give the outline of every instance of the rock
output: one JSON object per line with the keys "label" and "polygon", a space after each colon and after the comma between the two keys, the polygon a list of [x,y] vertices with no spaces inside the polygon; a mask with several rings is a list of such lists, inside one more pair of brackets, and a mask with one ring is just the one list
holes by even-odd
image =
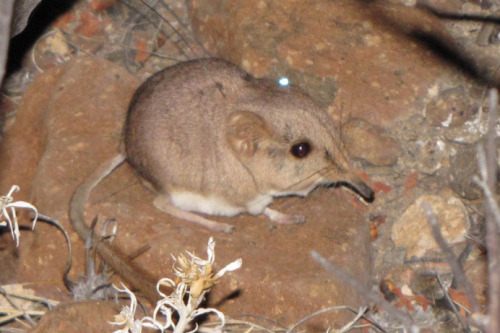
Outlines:
{"label": "rock", "polygon": [[460,87],[448,89],[440,93],[427,104],[426,109],[426,116],[431,125],[435,126],[448,127],[452,128],[462,126],[467,121],[471,121],[478,111],[477,103],[478,99],[476,96],[471,96],[462,85]]}
{"label": "rock", "polygon": [[446,141],[439,139],[441,138],[428,137],[428,140],[417,140],[416,143],[417,149],[415,153],[415,160],[417,164],[417,169],[421,172],[427,174],[433,174],[443,167],[449,167],[449,158],[450,150],[449,145]]}
{"label": "rock", "polygon": [[343,140],[346,150],[351,158],[364,160],[374,165],[381,166],[389,166],[395,164],[397,160],[402,154],[402,148],[398,141],[394,138],[386,131],[382,127],[371,124],[361,119],[350,119],[342,128]]}
{"label": "rock", "polygon": [[[13,184],[19,185],[21,190],[14,195],[15,200],[27,201],[35,205],[40,213],[47,215],[59,221],[69,234],[73,242],[73,272],[76,276],[83,272],[83,246],[69,224],[67,217],[70,198],[75,188],[88,173],[99,164],[106,155],[116,153],[129,100],[140,82],[124,69],[106,60],[92,57],[77,58],[39,74],[27,89],[19,106],[16,119],[6,134],[1,146],[0,193],[5,194]],[[61,300],[69,298],[61,276],[66,263],[67,251],[64,238],[55,228],[43,223],[37,223],[35,230],[22,232],[21,245],[11,256],[0,256],[0,267],[16,266],[16,282],[36,281],[45,287],[36,290],[38,294]],[[0,271],[0,280],[4,280],[8,272]],[[92,126],[87,125],[91,118],[95,120]],[[21,218],[20,223],[26,223],[27,218]],[[45,285],[49,281],[54,290]],[[44,271],[43,278],[39,273]]]}
{"label": "rock", "polygon": [[452,195],[444,191],[439,195],[425,195],[418,198],[392,226],[391,237],[396,246],[407,248],[407,258],[423,256],[427,251],[439,247],[435,241],[431,231],[426,213],[422,207],[422,202],[427,202],[436,216],[443,238],[450,244],[463,240],[467,231],[468,215],[464,206],[460,200]]}
{"label": "rock", "polygon": [[460,196],[468,200],[475,200],[480,198],[483,196],[483,192],[479,186],[474,183],[473,178],[474,175],[479,175],[478,171],[477,154],[477,145],[468,145],[459,150],[451,159],[449,178],[450,187]]}
{"label": "rock", "polygon": [[[478,165],[478,145],[484,145],[484,139],[471,145],[461,146],[461,149],[457,151],[456,155],[451,158],[449,178],[450,187],[460,196],[468,200],[475,200],[483,197],[483,191],[473,180],[474,176],[480,176]],[[500,140],[497,140],[497,156],[499,160],[497,160],[497,168],[500,165]],[[496,189],[497,193],[500,191],[500,183],[498,182],[500,175],[497,170],[496,178],[497,177]]]}
{"label": "rock", "polygon": [[[273,318],[290,325],[325,305],[346,304],[357,307],[365,303],[355,291],[323,270],[310,256],[311,250],[315,250],[359,280],[360,284],[369,285],[371,271],[369,229],[354,195],[342,189],[320,188],[306,198],[278,198],[272,207],[289,214],[306,215],[307,223],[300,225],[276,225],[261,217],[244,215],[232,218],[210,217],[218,221],[236,226],[234,234],[215,234],[201,227],[172,217],[156,209],[153,204],[154,195],[142,185],[132,169],[126,162],[112,173],[95,188],[88,200],[85,215],[88,224],[97,213],[102,223],[107,217],[115,217],[119,223],[118,234],[112,245],[125,255],[133,253],[147,245],[151,248],[133,261],[135,265],[145,269],[156,278],[173,278],[171,254],[178,255],[187,250],[203,255],[209,237],[213,236],[217,242],[215,267],[222,267],[239,258],[244,259],[242,268],[225,276],[211,291],[207,306],[213,306],[230,317],[246,313]],[[4,141],[0,185],[7,190],[12,182],[20,184],[22,191],[41,212],[59,220],[69,233],[73,244],[73,269],[69,277],[81,274],[83,267],[83,244],[72,229],[67,218],[69,200],[76,187],[105,160],[116,153],[122,138],[122,129],[128,102],[137,86],[137,80],[122,69],[102,59],[74,59],[63,66],[49,70],[39,76],[25,94],[17,119]],[[58,290],[65,296],[62,277],[66,256],[62,236],[38,223],[35,232],[25,232],[16,260],[11,256],[0,259],[7,261],[18,260],[17,280],[25,282],[39,281],[39,272],[44,270],[44,277],[54,285],[59,281]],[[303,327],[341,327],[351,318],[349,312],[332,312],[307,322]]]}
{"label": "rock", "polygon": [[463,82],[468,80],[462,75],[455,75],[456,69],[428,50],[427,45],[410,36],[432,36],[435,41],[453,50],[455,43],[438,18],[424,10],[389,3],[385,1],[363,2],[349,0],[304,2],[300,0],[282,1],[253,1],[237,0],[233,1],[215,0],[211,1],[189,0],[188,5],[193,29],[208,50],[215,55],[229,60],[258,77],[267,76],[274,78],[286,76],[292,77],[292,83],[301,87],[321,105],[327,106],[334,118],[345,121],[350,117],[361,118],[377,125],[388,126],[423,110],[429,90],[439,78],[451,73],[456,76],[452,81]]}

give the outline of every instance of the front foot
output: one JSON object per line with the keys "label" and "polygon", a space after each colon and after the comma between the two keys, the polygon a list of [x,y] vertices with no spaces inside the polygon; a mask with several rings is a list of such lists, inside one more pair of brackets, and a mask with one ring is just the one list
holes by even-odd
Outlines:
{"label": "front foot", "polygon": [[266,207],[263,212],[264,216],[265,215],[272,221],[279,224],[300,224],[305,223],[306,219],[305,216],[297,215],[288,215],[272,209]]}

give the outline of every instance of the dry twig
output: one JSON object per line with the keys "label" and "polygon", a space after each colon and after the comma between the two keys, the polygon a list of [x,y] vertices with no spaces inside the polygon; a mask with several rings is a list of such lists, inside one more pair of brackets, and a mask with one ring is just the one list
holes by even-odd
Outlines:
{"label": "dry twig", "polygon": [[428,221],[432,231],[434,239],[440,248],[446,258],[446,262],[450,264],[453,274],[459,286],[463,287],[467,295],[467,297],[471,305],[472,310],[475,314],[480,311],[480,308],[471,285],[467,279],[465,273],[456,256],[446,242],[443,237],[439,228],[436,216],[427,202],[423,202],[422,207],[427,215]]}
{"label": "dry twig", "polygon": [[470,329],[460,314],[455,303],[450,296],[448,291],[441,279],[440,275],[436,273],[436,278],[440,287],[441,288],[448,303],[454,313],[461,324],[463,328],[466,332],[470,332]]}
{"label": "dry twig", "polygon": [[499,248],[500,212],[495,196],[495,188],[497,180],[497,171],[496,130],[498,115],[498,93],[496,89],[490,89],[490,103],[488,130],[486,138],[486,147],[485,151],[480,147],[478,147],[478,156],[479,170],[482,180],[474,176],[474,181],[482,188],[485,194],[486,202],[486,241],[488,261],[488,309],[487,316],[483,316],[478,313],[473,314],[473,318],[479,326],[483,328],[487,333],[493,333],[500,332],[500,258]]}
{"label": "dry twig", "polygon": [[399,320],[408,332],[418,332],[418,328],[411,317],[407,314],[398,309],[384,299],[380,295],[373,292],[366,287],[355,278],[351,276],[335,265],[324,258],[315,251],[311,251],[311,255],[315,261],[316,261],[326,270],[343,282],[349,285],[360,295],[370,302],[372,302],[392,316],[393,318]]}
{"label": "dry twig", "polygon": [[362,307],[357,311],[351,307],[345,306],[334,306],[319,310],[311,314],[300,320],[285,332],[287,333],[291,333],[298,327],[308,320],[316,316],[327,312],[339,310],[348,310],[356,314],[355,318],[352,320],[338,331],[339,333],[346,332],[353,327],[360,318],[364,318],[364,314],[368,311],[368,307]]}

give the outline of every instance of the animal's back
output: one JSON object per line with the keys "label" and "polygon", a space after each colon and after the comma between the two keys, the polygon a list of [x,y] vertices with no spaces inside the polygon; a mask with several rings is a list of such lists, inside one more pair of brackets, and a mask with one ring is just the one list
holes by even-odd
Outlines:
{"label": "animal's back", "polygon": [[241,86],[245,84],[244,78],[247,74],[236,67],[224,61],[216,59],[205,59],[192,61],[167,68],[151,77],[138,89],[130,105],[125,132],[125,142],[128,160],[140,175],[148,181],[160,192],[169,192],[177,190],[184,190],[213,195],[221,186],[221,174],[227,179],[227,186],[231,186],[232,182],[228,175],[246,172],[241,164],[229,151],[225,138],[225,126],[227,115],[233,110],[231,106],[236,99]]}

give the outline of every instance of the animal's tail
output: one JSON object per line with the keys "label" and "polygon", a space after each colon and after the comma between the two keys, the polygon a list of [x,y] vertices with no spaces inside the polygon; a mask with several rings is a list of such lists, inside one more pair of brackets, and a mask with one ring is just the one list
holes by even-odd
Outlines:
{"label": "animal's tail", "polygon": [[[85,179],[85,180],[76,190],[70,202],[69,215],[72,226],[82,240],[86,242],[90,230],[85,221],[84,211],[85,205],[93,188],[111,173],[115,169],[125,161],[125,153],[120,153],[101,165]],[[149,301],[154,305],[158,299],[158,296],[156,292],[155,279],[150,276],[145,270],[133,266],[125,256],[102,242],[97,242],[92,246],[96,246],[97,253],[101,256],[104,261],[134,289],[139,291]]]}

